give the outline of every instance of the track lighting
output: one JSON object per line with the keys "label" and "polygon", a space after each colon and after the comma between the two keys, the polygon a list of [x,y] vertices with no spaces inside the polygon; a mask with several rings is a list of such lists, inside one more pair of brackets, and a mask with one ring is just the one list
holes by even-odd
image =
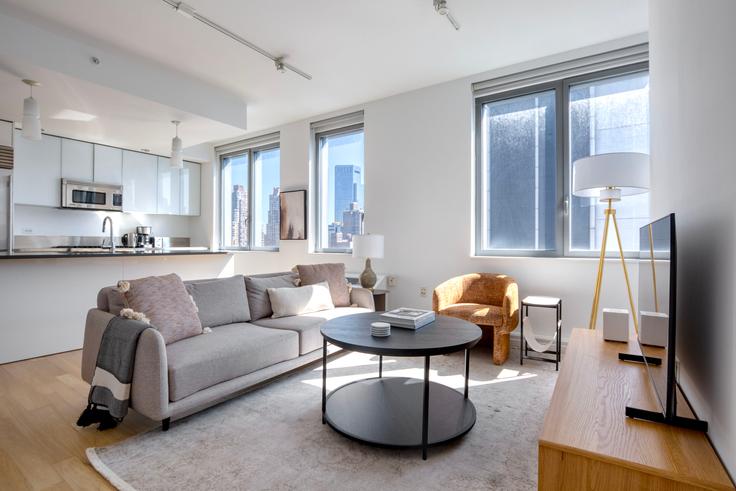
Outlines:
{"label": "track lighting", "polygon": [[170,162],[170,167],[179,169],[183,168],[183,154],[182,141],[178,134],[178,128],[180,121],[175,120],[171,122],[175,125],[176,132],[175,136],[172,140],[172,146]]}
{"label": "track lighting", "polygon": [[276,69],[279,73],[285,73],[285,69],[282,57],[277,57],[274,61]]}
{"label": "track lighting", "polygon": [[33,97],[33,87],[42,85],[39,82],[27,79],[23,79],[23,83],[27,84],[30,88],[30,97],[24,99],[23,106],[22,129],[22,136],[31,140],[41,140],[41,133],[40,110],[38,103]]}
{"label": "track lighting", "polygon": [[455,30],[459,30],[460,26],[459,24],[450,11],[446,0],[433,0],[433,4],[436,11],[439,14],[446,17],[450,23],[451,23]]}

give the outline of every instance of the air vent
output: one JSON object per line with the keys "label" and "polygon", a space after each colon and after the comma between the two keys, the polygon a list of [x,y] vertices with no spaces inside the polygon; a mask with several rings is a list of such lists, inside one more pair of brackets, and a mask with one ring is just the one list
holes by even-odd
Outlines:
{"label": "air vent", "polygon": [[13,169],[14,153],[13,148],[11,147],[0,145],[0,168],[5,169]]}

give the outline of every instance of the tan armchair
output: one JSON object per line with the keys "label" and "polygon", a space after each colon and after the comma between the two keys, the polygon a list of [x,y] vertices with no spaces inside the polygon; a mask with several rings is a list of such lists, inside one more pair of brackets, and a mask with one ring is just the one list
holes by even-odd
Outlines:
{"label": "tan armchair", "polygon": [[469,321],[481,327],[493,327],[493,362],[498,365],[502,364],[507,360],[509,353],[509,333],[515,329],[519,321],[519,309],[518,288],[514,279],[508,275],[487,273],[472,273],[449,279],[435,288],[433,294],[433,309],[436,314],[454,317]]}

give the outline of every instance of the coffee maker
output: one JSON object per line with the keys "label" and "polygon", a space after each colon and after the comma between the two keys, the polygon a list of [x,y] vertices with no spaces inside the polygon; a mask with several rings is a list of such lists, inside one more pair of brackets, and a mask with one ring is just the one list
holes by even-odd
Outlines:
{"label": "coffee maker", "polygon": [[122,236],[122,240],[123,246],[139,248],[150,247],[155,243],[155,239],[151,234],[152,227],[148,226],[136,226],[136,233],[127,233]]}

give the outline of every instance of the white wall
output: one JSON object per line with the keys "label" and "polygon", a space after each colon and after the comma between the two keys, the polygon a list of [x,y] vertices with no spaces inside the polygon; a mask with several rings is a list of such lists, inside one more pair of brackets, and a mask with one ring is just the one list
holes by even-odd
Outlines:
{"label": "white wall", "polygon": [[681,361],[681,381],[699,416],[709,422],[709,435],[732,475],[736,475],[736,346],[734,299],[736,295],[736,270],[734,262],[734,226],[736,222],[736,208],[733,201],[733,187],[736,180],[736,164],[733,141],[736,130],[736,99],[732,96],[736,85],[736,31],[732,25],[736,15],[736,3],[732,0],[711,0],[705,3],[686,0],[650,0],[651,112],[652,214],[658,216],[671,212],[676,214],[678,249],[677,313],[678,321],[678,356]]}
{"label": "white wall", "polygon": [[[565,338],[573,327],[587,327],[589,318],[597,263],[596,259],[556,258],[471,257],[473,198],[472,170],[473,100],[471,90],[472,82],[646,41],[645,35],[535,61],[406,93],[345,110],[363,109],[365,113],[365,181],[366,231],[385,234],[385,259],[374,260],[375,271],[396,276],[399,284],[389,294],[390,306],[431,307],[431,289],[447,278],[467,272],[496,272],[509,274],[517,279],[522,295],[536,294],[557,296],[563,298]],[[309,254],[307,241],[283,242],[279,253],[252,252],[236,254],[235,271],[245,274],[289,269],[298,263],[337,261],[346,262],[349,271],[361,271],[361,263],[348,256],[337,254]],[[309,123],[337,113],[332,113],[270,129],[281,132],[281,182],[284,189],[305,188],[309,184],[310,142]],[[606,265],[604,288],[601,301],[601,307],[628,308],[620,262],[609,260]],[[426,298],[419,295],[421,286],[430,290]],[[638,282],[635,269],[632,273],[633,286]]]}

